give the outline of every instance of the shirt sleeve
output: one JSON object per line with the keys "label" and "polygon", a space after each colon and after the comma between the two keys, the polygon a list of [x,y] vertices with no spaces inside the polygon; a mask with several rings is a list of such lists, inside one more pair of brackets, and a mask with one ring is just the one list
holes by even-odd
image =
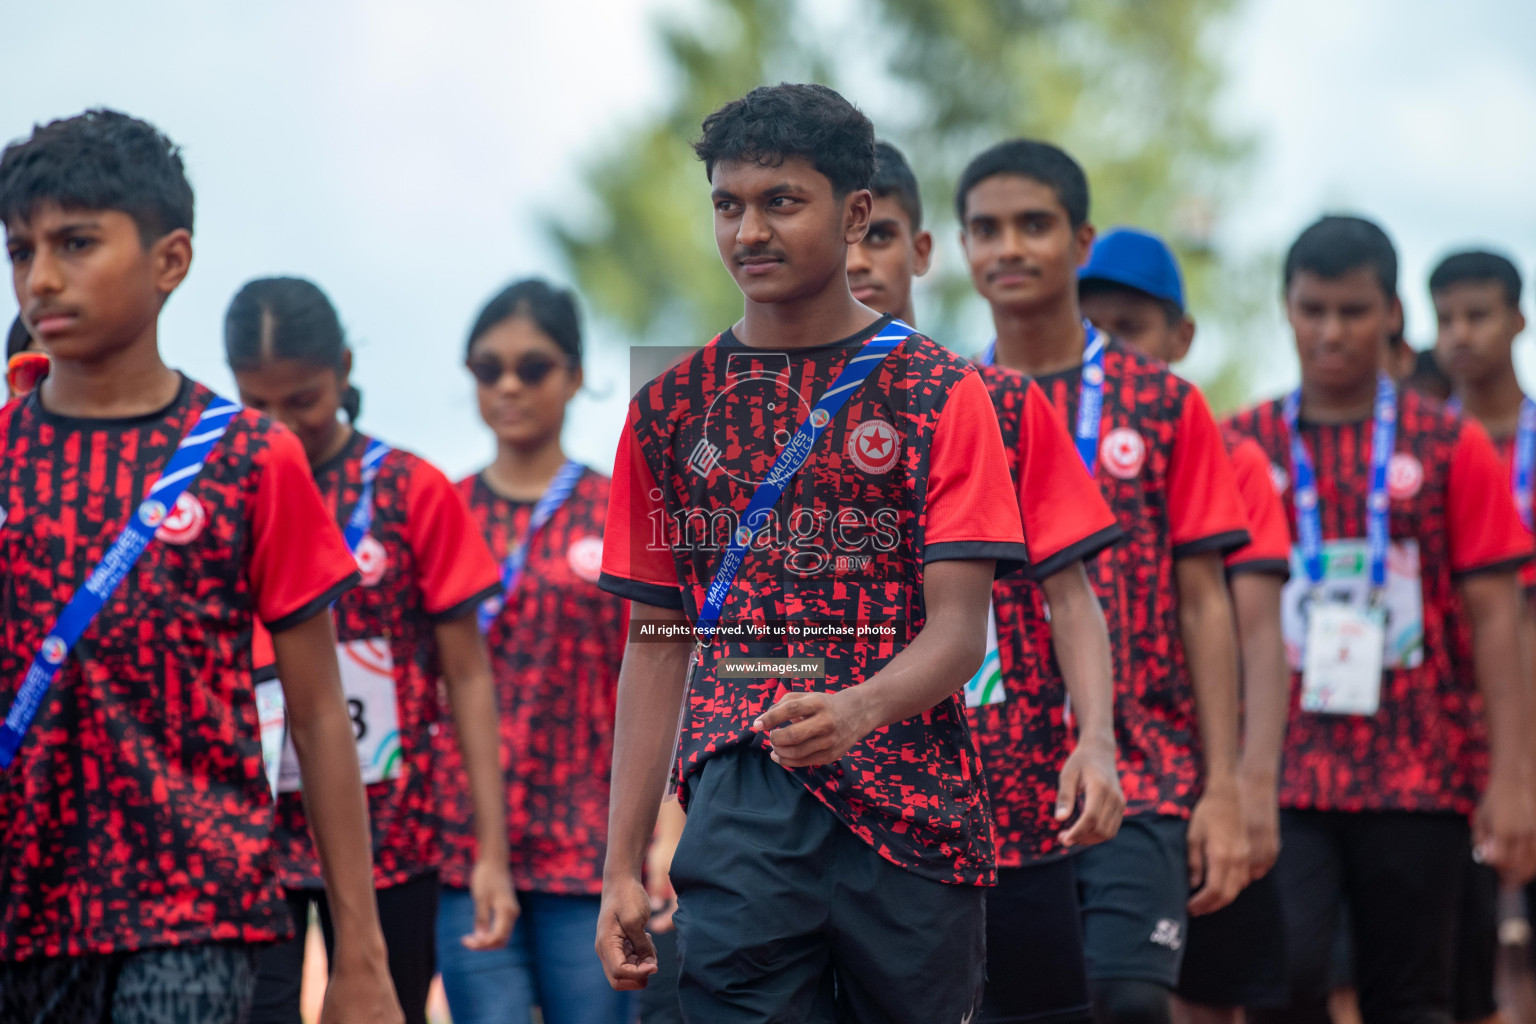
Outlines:
{"label": "shirt sleeve", "polygon": [[447,622],[469,613],[499,592],[500,573],[497,565],[461,494],[435,466],[416,457],[409,471],[406,516],[406,539],[416,561],[419,586],[423,596],[423,605],[433,622]]}
{"label": "shirt sleeve", "polygon": [[1226,556],[1226,568],[1233,573],[1252,572],[1276,575],[1288,580],[1291,548],[1290,529],[1284,508],[1271,477],[1269,460],[1260,446],[1253,439],[1243,438],[1232,447],[1231,462],[1238,489],[1247,515],[1250,542]]}
{"label": "shirt sleeve", "polygon": [[948,395],[931,443],[925,522],[924,562],[951,560],[996,560],[998,577],[1020,568],[1027,560],[1017,492],[1012,481],[995,411],[982,380],[971,368]]}
{"label": "shirt sleeve", "polygon": [[1520,521],[1511,492],[1507,473],[1503,471],[1497,454],[1483,426],[1464,417],[1452,456],[1447,487],[1447,524],[1453,574],[1458,576],[1516,570],[1532,557],[1532,538]]}
{"label": "shirt sleeve", "polygon": [[1019,441],[1018,497],[1029,561],[1028,574],[1036,580],[1046,579],[1075,562],[1086,560],[1124,536],[1115,516],[1103,498],[1100,488],[1086,470],[1070,435],[1038,385],[1032,379],[1027,383]]}
{"label": "shirt sleeve", "polygon": [[334,600],[358,581],[357,567],[329,510],[325,507],[298,440],[284,428],[274,425],[257,489],[252,521],[253,546],[249,572],[257,615],[273,634],[296,626],[328,608]]}
{"label": "shirt sleeve", "polygon": [[610,488],[609,506],[605,524],[602,571],[598,584],[605,590],[625,598],[658,607],[681,610],[685,607],[671,548],[665,506],[651,470],[640,449],[636,431],[638,407],[632,403],[629,419],[619,441]]}
{"label": "shirt sleeve", "polygon": [[1212,552],[1228,552],[1249,543],[1248,522],[1227,452],[1208,406],[1199,390],[1191,386],[1186,393],[1168,470],[1168,509],[1174,558],[1180,558]]}

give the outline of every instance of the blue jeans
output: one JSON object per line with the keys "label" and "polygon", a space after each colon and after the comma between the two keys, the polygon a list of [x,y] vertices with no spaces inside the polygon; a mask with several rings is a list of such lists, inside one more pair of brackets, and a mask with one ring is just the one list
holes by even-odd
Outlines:
{"label": "blue jeans", "polygon": [[572,896],[518,891],[521,912],[506,948],[492,951],[469,951],[460,940],[474,928],[474,903],[466,889],[442,887],[437,921],[439,966],[454,1024],[529,1024],[531,1007],[540,1006],[545,1024],[627,1024],[631,1019],[629,994],[611,989],[593,947],[600,901],[596,896]]}

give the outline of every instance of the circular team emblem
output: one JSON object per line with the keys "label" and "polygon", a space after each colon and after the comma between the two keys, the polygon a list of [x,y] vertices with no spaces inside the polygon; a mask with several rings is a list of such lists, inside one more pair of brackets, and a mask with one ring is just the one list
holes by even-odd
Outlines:
{"label": "circular team emblem", "polygon": [[200,535],[206,524],[207,516],[205,508],[197,498],[189,493],[183,492],[177,499],[174,506],[164,517],[156,533],[157,539],[167,543],[182,545],[189,543]]}
{"label": "circular team emblem", "polygon": [[52,665],[58,665],[62,663],[66,655],[66,648],[62,639],[54,635],[49,635],[43,643],[41,649],[43,660]]}
{"label": "circular team emblem", "polygon": [[811,418],[812,425],[818,429],[824,428],[830,420],[830,416],[825,409],[817,408],[812,411]]}
{"label": "circular team emblem", "polygon": [[896,428],[884,419],[870,419],[862,422],[851,431],[847,444],[848,455],[859,468],[869,474],[885,474],[897,463],[901,449]]}
{"label": "circular team emblem", "polygon": [[387,555],[382,543],[369,533],[362,538],[354,555],[356,563],[362,579],[362,585],[369,587],[376,586],[383,578],[387,565]]}
{"label": "circular team emblem", "polygon": [[749,544],[752,538],[752,531],[746,526],[740,526],[736,532],[736,543],[743,547]]}
{"label": "circular team emblem", "polygon": [[1096,387],[1102,385],[1104,381],[1104,372],[1102,368],[1096,365],[1087,365],[1083,371],[1083,379],[1091,386]]}
{"label": "circular team emblem", "polygon": [[157,528],[165,519],[167,512],[165,505],[160,500],[148,499],[141,504],[139,512],[141,521],[146,527]]}
{"label": "circular team emblem", "polygon": [[1272,485],[1278,495],[1283,495],[1289,486],[1290,480],[1288,472],[1278,464],[1271,462],[1269,468],[1269,474]]}
{"label": "circular team emblem", "polygon": [[1123,480],[1134,479],[1142,469],[1145,459],[1146,449],[1144,439],[1136,432],[1128,428],[1117,428],[1104,437],[1100,447],[1100,458],[1105,468],[1111,475]]}
{"label": "circular team emblem", "polygon": [[1389,462],[1387,476],[1388,492],[1393,499],[1404,500],[1411,498],[1418,494],[1423,484],[1424,474],[1422,463],[1413,455],[1405,453],[1395,453]]}
{"label": "circular team emblem", "polygon": [[571,570],[580,578],[590,583],[596,583],[601,573],[603,542],[601,538],[588,536],[576,541],[568,548],[567,557]]}

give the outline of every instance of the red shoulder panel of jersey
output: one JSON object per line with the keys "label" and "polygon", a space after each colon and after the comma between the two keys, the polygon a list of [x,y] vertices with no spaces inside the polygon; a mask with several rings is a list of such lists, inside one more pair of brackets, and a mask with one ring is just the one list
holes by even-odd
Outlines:
{"label": "red shoulder panel of jersey", "polygon": [[[1515,442],[1514,434],[1492,439],[1498,454],[1505,479],[1510,481],[1512,493],[1514,484],[1513,475],[1513,465]],[[1521,567],[1521,582],[1528,595],[1536,600],[1536,558]],[[1536,507],[1536,475],[1533,475],[1532,485],[1533,493],[1533,507]]]}
{"label": "red shoulder panel of jersey", "polygon": [[[587,471],[568,500],[533,541],[524,575],[493,623],[487,639],[499,703],[512,876],[518,890],[587,895],[599,894],[605,857],[616,684],[626,642],[625,601],[599,588],[610,481],[600,473]],[[439,734],[446,770],[440,773],[439,804],[445,850],[442,878],[448,885],[467,886],[476,853],[469,798],[450,722]],[[532,505],[499,496],[477,475],[458,483],[472,516],[497,559],[503,559],[525,533]]]}
{"label": "red shoulder panel of jersey", "polygon": [[1227,438],[1235,477],[1248,518],[1250,544],[1227,554],[1226,565],[1229,572],[1258,572],[1288,578],[1291,546],[1290,531],[1277,486],[1280,481],[1272,463],[1254,440],[1233,434]]}

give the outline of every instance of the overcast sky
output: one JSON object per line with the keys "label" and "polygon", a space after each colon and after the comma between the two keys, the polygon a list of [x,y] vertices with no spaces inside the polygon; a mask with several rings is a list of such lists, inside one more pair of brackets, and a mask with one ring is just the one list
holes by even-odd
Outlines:
{"label": "overcast sky", "polygon": [[[426,4],[406,0],[241,4],[154,1],[71,3],[66,31],[55,7],[0,0],[6,83],[0,87],[0,138],[24,136],[34,123],[104,103],[150,119],[183,145],[198,199],[195,268],[162,319],[162,345],[171,363],[231,394],[221,355],[222,312],[234,291],[250,277],[281,273],[313,277],[335,301],[358,355],[354,379],[365,392],[362,426],[431,458],[455,475],[483,465],[492,451],[461,364],[464,335],[481,301],[516,275],[564,273],[538,228],[540,215],[578,201],[573,173],[615,127],[656,103],[667,77],[647,29],[662,0],[603,0],[597,3],[473,2]],[[1250,194],[1229,213],[1222,234],[1235,249],[1282,249],[1302,226],[1324,210],[1351,210],[1380,219],[1399,246],[1411,341],[1426,344],[1434,327],[1423,283],[1435,260],[1450,248],[1474,243],[1508,250],[1527,277],[1536,270],[1536,5],[1520,0],[1251,0],[1223,38],[1231,70],[1224,114],[1259,135],[1261,145]],[[566,442],[575,456],[607,468],[626,399],[628,360],[599,330],[588,366],[589,391],[571,411]],[[1277,387],[1295,380],[1277,303],[1264,335],[1244,340],[1274,368],[1261,379]],[[1522,342],[1525,379],[1536,387],[1536,358]],[[0,314],[8,324],[16,303],[5,289]],[[699,216],[709,216],[701,178]]]}

